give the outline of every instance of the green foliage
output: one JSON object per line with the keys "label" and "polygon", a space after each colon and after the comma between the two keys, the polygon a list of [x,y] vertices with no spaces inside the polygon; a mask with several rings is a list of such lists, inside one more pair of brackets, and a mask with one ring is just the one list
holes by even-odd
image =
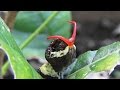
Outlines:
{"label": "green foliage", "polygon": [[[71,19],[71,12],[67,11],[60,11],[50,22],[50,23],[46,25],[44,31],[41,32],[43,33],[39,33],[39,35],[33,40],[31,42],[27,47],[23,49],[23,54],[24,54],[26,58],[30,58],[35,57],[43,60],[45,59],[44,54],[46,48],[49,44],[51,42],[47,40],[47,37],[51,35],[61,35],[68,38],[69,36],[70,38],[70,31],[71,25],[66,21],[70,21]],[[24,43],[24,40],[35,31],[52,13],[52,11],[36,11],[38,12],[34,11],[20,11],[17,16],[16,19],[14,30],[13,30],[12,34],[14,37],[18,45],[20,45],[23,41]]]}
{"label": "green foliage", "polygon": [[[71,20],[71,15],[69,11],[62,11],[60,12],[46,24],[46,28],[45,28],[40,32],[35,33],[35,30],[45,22],[49,17],[52,13],[51,11],[45,12],[44,11],[38,12],[34,11],[32,12],[28,11],[24,12],[20,11],[17,16],[14,29],[12,33],[12,36],[11,34],[8,27],[5,24],[1,18],[0,19],[0,50],[3,50],[7,55],[14,74],[14,77],[17,78],[23,79],[27,78],[26,79],[32,78],[30,79],[43,79],[27,61],[24,57],[28,58],[36,56],[37,57],[41,59],[45,60],[44,55],[45,50],[47,47],[48,46],[49,42],[46,38],[51,35],[61,35],[65,37],[69,37],[70,35],[70,27],[72,26],[65,22]],[[117,65],[118,65],[120,58],[120,53],[119,55],[120,49],[120,42],[116,42],[112,44],[107,46],[102,47],[99,49],[95,51],[88,51],[78,57],[70,73],[66,78],[69,79],[81,79],[86,78],[86,76],[93,72],[110,71]],[[35,34],[36,36],[36,38],[34,37],[29,45],[21,52],[20,48],[17,46],[19,45],[27,39],[31,34]],[[49,70],[45,68],[44,68],[44,70]],[[3,70],[2,73],[5,73]],[[49,75],[53,75],[55,74],[51,74]],[[43,32],[43,30],[44,30],[46,31]],[[4,70],[6,69],[1,69]],[[14,39],[15,37],[15,41]],[[16,43],[17,41],[17,45]]]}
{"label": "green foliage", "polygon": [[7,54],[8,58],[9,61],[11,66],[14,73],[14,78],[19,79],[24,79],[24,78],[28,79],[32,78],[33,79],[38,79],[43,78],[34,70],[33,66],[32,68],[30,64],[29,66],[29,64],[25,59],[25,58],[17,45],[12,35],[11,34],[9,29],[5,24],[1,18],[0,19],[0,49],[2,50]]}
{"label": "green foliage", "polygon": [[84,78],[89,74],[92,72],[108,71],[110,71],[117,65],[118,65],[120,58],[120,53],[119,55],[120,49],[120,42],[116,42],[110,45],[106,46],[105,46],[101,48],[96,51],[89,51],[79,56],[78,60],[75,65],[75,66],[72,71],[72,72],[73,73],[66,78],[73,79],[80,79]]}

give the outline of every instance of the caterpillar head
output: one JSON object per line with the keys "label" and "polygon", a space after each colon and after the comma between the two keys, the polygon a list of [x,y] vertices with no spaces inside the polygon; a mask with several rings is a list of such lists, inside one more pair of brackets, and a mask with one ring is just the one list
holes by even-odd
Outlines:
{"label": "caterpillar head", "polygon": [[46,50],[45,55],[46,60],[48,61],[56,72],[59,72],[63,70],[69,66],[73,61],[74,63],[74,61],[76,57],[76,46],[74,44],[76,36],[76,22],[74,21],[69,21],[69,23],[74,24],[74,28],[73,33],[71,37],[71,38],[68,39],[64,37],[56,35],[57,36],[49,36],[48,39],[54,39],[50,44]]}

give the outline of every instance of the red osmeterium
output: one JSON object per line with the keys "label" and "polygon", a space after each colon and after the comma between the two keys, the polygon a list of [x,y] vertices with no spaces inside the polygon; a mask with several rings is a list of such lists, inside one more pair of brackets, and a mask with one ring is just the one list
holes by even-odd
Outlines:
{"label": "red osmeterium", "polygon": [[73,46],[74,42],[75,42],[76,34],[76,22],[74,21],[68,21],[69,23],[74,24],[74,30],[71,38],[69,39],[66,38],[61,36],[56,35],[54,36],[49,36],[48,39],[56,39],[56,38],[60,39],[66,43],[67,44],[69,45],[67,46],[71,46],[69,47]]}

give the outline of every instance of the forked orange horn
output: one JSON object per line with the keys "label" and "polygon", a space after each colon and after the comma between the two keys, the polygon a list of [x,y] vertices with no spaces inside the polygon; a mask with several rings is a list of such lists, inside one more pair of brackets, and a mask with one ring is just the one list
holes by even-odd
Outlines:
{"label": "forked orange horn", "polygon": [[48,39],[56,39],[56,38],[60,39],[66,43],[67,44],[69,45],[67,46],[73,46],[74,42],[75,42],[76,34],[76,22],[74,21],[68,21],[69,23],[74,24],[74,28],[73,33],[71,37],[71,38],[68,39],[64,37],[56,35],[54,36],[49,36]]}

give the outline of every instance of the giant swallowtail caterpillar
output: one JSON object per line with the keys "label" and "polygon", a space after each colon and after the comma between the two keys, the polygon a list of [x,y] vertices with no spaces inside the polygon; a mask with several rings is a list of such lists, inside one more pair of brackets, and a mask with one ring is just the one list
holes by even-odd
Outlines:
{"label": "giant swallowtail caterpillar", "polygon": [[[68,67],[69,66],[75,61],[76,57],[76,46],[74,44],[76,36],[76,22],[74,21],[69,21],[69,23],[74,24],[74,28],[73,33],[71,37],[71,38],[68,39],[64,37],[56,35],[57,36],[49,36],[48,39],[54,39],[50,44],[46,50],[45,53],[45,57],[49,64],[48,65],[50,64],[54,70],[59,76],[60,74],[60,78],[64,78],[63,77],[62,71],[63,73]],[[42,69],[44,67],[45,69],[45,67],[47,64],[43,66],[39,69]],[[42,73],[46,73],[47,74],[46,72],[42,72]]]}

